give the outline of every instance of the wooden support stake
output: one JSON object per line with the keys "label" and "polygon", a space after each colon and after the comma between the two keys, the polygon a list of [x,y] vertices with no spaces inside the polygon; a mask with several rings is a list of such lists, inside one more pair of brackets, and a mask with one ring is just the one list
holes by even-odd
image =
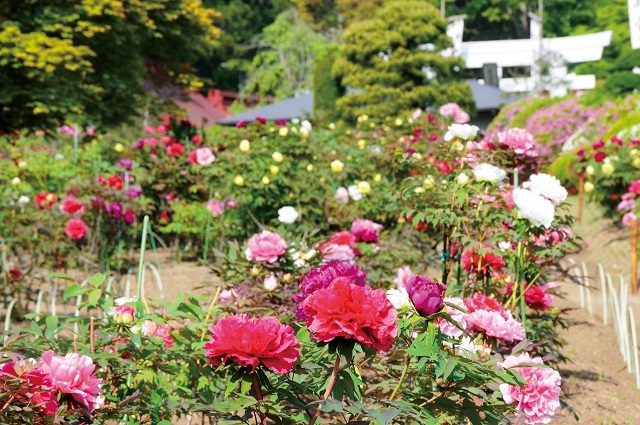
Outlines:
{"label": "wooden support stake", "polygon": [[580,223],[582,220],[583,211],[584,195],[584,191],[585,177],[584,173],[581,173],[579,177],[578,188],[578,197],[577,214],[577,218]]}
{"label": "wooden support stake", "polygon": [[632,293],[637,293],[638,289],[637,268],[637,264],[638,260],[637,256],[638,242],[638,220],[633,220],[631,227],[631,244],[630,248],[631,264],[631,279],[630,284]]}

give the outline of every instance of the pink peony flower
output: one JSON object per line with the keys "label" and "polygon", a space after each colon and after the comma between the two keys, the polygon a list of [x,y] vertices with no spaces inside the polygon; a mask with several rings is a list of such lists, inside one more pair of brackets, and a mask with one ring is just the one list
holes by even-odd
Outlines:
{"label": "pink peony flower", "polygon": [[200,165],[208,165],[214,162],[216,158],[212,151],[209,147],[203,147],[195,150],[196,154],[196,162]]}
{"label": "pink peony flower", "polygon": [[507,341],[522,341],[525,337],[525,330],[521,323],[514,318],[509,310],[506,310],[504,315],[499,312],[480,309],[471,312],[468,322],[471,329],[484,333],[488,336]]}
{"label": "pink peony flower", "polygon": [[398,289],[402,290],[406,290],[406,285],[415,275],[409,266],[405,266],[397,269],[397,277],[393,280],[396,284]]}
{"label": "pink peony flower", "polygon": [[632,226],[633,222],[637,222],[637,218],[635,214],[632,212],[628,212],[622,216],[622,224],[627,227]]}
{"label": "pink peony flower", "polygon": [[633,180],[629,186],[628,191],[633,194],[640,194],[640,180]]}
{"label": "pink peony flower", "polygon": [[211,213],[214,217],[218,217],[224,213],[224,205],[220,200],[216,199],[211,199],[206,203],[206,207]]}
{"label": "pink peony flower", "polygon": [[501,384],[499,388],[505,403],[517,403],[517,409],[524,414],[525,422],[529,424],[548,424],[560,406],[559,398],[561,389],[561,378],[559,372],[551,368],[526,366],[519,367],[520,364],[543,364],[543,360],[538,357],[531,357],[527,352],[517,356],[507,356],[504,361],[498,363],[498,367],[515,370],[526,380],[523,388],[507,384]]}
{"label": "pink peony flower", "polygon": [[323,264],[337,261],[338,262],[343,262],[349,264],[355,264],[356,251],[352,248],[347,245],[330,244],[323,247]]}
{"label": "pink peony flower", "polygon": [[280,235],[276,233],[265,230],[251,237],[248,242],[248,247],[245,252],[245,255],[248,260],[262,261],[270,263],[275,263],[280,255],[284,254],[286,250],[286,243]]}
{"label": "pink peony flower", "polygon": [[476,292],[472,297],[464,300],[465,306],[470,313],[472,313],[477,310],[482,310],[493,311],[499,313],[503,318],[507,319],[508,315],[507,316],[506,310],[500,302],[494,298],[489,297],[480,292]]}
{"label": "pink peony flower", "polygon": [[187,162],[190,164],[196,164],[197,162],[197,154],[195,150],[191,151],[190,151],[187,157]]}
{"label": "pink peony flower", "polygon": [[274,291],[278,285],[278,281],[277,277],[273,274],[271,274],[271,275],[265,278],[263,282],[263,284],[264,288],[268,291]]}
{"label": "pink peony flower", "polygon": [[343,187],[339,187],[341,188],[338,188],[334,196],[336,200],[340,203],[345,204],[349,202],[349,193],[347,189]]}
{"label": "pink peony flower", "polygon": [[538,157],[539,155],[538,147],[534,140],[533,135],[528,132],[527,130],[519,128],[510,128],[503,132],[499,132],[497,135],[499,143],[509,148],[519,155],[523,155],[529,157]]}
{"label": "pink peony flower", "polygon": [[191,141],[195,144],[199,144],[202,143],[203,139],[203,137],[199,135],[194,135],[191,137]]}
{"label": "pink peony flower", "polygon": [[67,236],[73,239],[79,240],[83,238],[87,234],[88,227],[83,220],[79,219],[72,219],[67,222],[64,232]]}
{"label": "pink peony flower", "polygon": [[3,385],[3,381],[20,379],[20,388],[17,393],[13,393],[14,399],[13,404],[20,404],[20,407],[27,408],[33,408],[34,407],[47,416],[51,416],[55,415],[59,405],[57,397],[57,392],[49,376],[43,372],[41,368],[33,364],[28,363],[24,360],[7,362],[0,366],[0,392],[6,392],[9,388]]}
{"label": "pink peony flower", "polygon": [[66,197],[68,198],[63,199],[60,206],[60,210],[65,213],[71,216],[80,216],[85,212],[86,208],[84,204],[80,202],[75,198],[71,197]]}
{"label": "pink peony flower", "polygon": [[319,253],[322,255],[326,254],[328,248],[332,245],[343,245],[348,246],[352,248],[356,246],[357,241],[355,236],[351,232],[347,231],[342,231],[333,234],[326,241],[322,243],[319,249]]}
{"label": "pink peony flower", "polygon": [[53,386],[63,393],[68,394],[77,402],[81,404],[91,412],[94,408],[100,394],[100,385],[102,381],[93,374],[95,367],[93,361],[90,357],[74,353],[70,353],[63,357],[55,354],[53,351],[49,350],[42,355],[41,359],[43,363],[42,371],[51,378]]}
{"label": "pink peony flower", "polygon": [[371,289],[367,286],[361,286],[351,283],[346,279],[337,278],[327,287],[316,290],[304,301],[301,307],[306,318],[307,327],[319,341],[329,342],[337,338],[353,339],[361,344],[381,352],[389,351],[398,332],[396,320],[397,314],[396,310],[388,300],[384,291]]}
{"label": "pink peony flower", "polygon": [[[360,286],[364,286],[367,275],[359,266],[338,261],[334,261],[317,268],[313,268],[302,280],[299,285],[301,293],[292,295],[293,300],[298,303],[302,303],[310,295],[314,292],[319,289],[328,287],[335,279],[345,279],[351,283]],[[304,320],[306,317],[300,306],[295,317],[299,320]]]}
{"label": "pink peony flower", "polygon": [[[439,317],[435,323],[444,334],[454,338],[458,338],[464,335],[464,332],[452,323],[445,319],[446,318]],[[452,307],[446,306],[446,311],[452,319],[459,323],[463,329],[467,329],[468,327],[469,314],[461,311]],[[464,302],[461,298],[453,297],[445,297],[444,301],[458,306],[464,309]]]}
{"label": "pink peony flower", "polygon": [[276,317],[269,317],[258,319],[251,319],[245,314],[240,314],[233,316],[220,318],[215,325],[208,328],[212,335],[210,341],[205,344],[206,356],[214,367],[231,361],[242,367],[251,368],[252,372],[261,364],[272,371],[283,374],[289,372],[292,368],[299,355],[300,342],[295,337],[293,327],[280,323]]}
{"label": "pink peony flower", "polygon": [[352,222],[351,231],[358,241],[361,241],[369,243],[378,243],[378,231],[384,227],[382,225],[369,220],[357,219]]}
{"label": "pink peony flower", "polygon": [[452,117],[455,123],[460,124],[464,124],[470,121],[470,116],[455,103],[448,103],[441,106],[439,110],[440,114],[444,116],[448,116]]}

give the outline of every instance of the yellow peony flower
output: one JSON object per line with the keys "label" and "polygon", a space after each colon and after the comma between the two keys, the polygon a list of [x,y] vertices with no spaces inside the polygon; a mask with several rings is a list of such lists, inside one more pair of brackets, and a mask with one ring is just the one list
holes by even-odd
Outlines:
{"label": "yellow peony flower", "polygon": [[306,167],[306,170],[309,172],[313,171],[314,167],[312,164],[308,164]]}
{"label": "yellow peony flower", "polygon": [[275,165],[271,165],[269,168],[270,173],[273,175],[277,175],[279,172],[279,167]]}
{"label": "yellow peony flower", "polygon": [[242,140],[239,145],[239,149],[243,152],[248,152],[250,149],[250,143],[249,141],[245,139],[246,140]]}
{"label": "yellow peony flower", "polygon": [[586,167],[585,171],[587,175],[593,175],[595,172],[595,170],[593,166],[590,165]]}
{"label": "yellow peony flower", "polygon": [[584,192],[588,193],[593,191],[595,187],[594,187],[593,183],[589,182],[585,182],[584,185]]}
{"label": "yellow peony flower", "polygon": [[279,135],[283,137],[288,135],[289,131],[287,127],[281,127],[279,131]]}
{"label": "yellow peony flower", "polygon": [[430,175],[425,178],[423,185],[425,189],[429,189],[433,188],[435,184],[435,180],[433,176]]}
{"label": "yellow peony flower", "polygon": [[330,164],[332,170],[337,173],[342,171],[344,167],[344,164],[339,160],[335,160]]}
{"label": "yellow peony flower", "polygon": [[284,158],[282,154],[279,152],[277,151],[272,154],[272,159],[276,162],[282,162]]}
{"label": "yellow peony flower", "polygon": [[403,124],[403,120],[401,118],[397,118],[395,121],[395,125],[397,126],[401,126]]}
{"label": "yellow peony flower", "polygon": [[234,178],[233,183],[238,186],[243,186],[245,182],[244,178],[240,175],[238,175]]}
{"label": "yellow peony flower", "polygon": [[334,123],[330,123],[329,125],[329,129],[334,130],[335,130],[336,127]]}
{"label": "yellow peony flower", "polygon": [[364,149],[366,146],[366,141],[362,139],[358,140],[357,144],[360,149]]}
{"label": "yellow peony flower", "polygon": [[637,157],[636,159],[635,157],[632,163],[633,166],[637,168],[640,168],[640,157]]}
{"label": "yellow peony flower", "polygon": [[114,148],[116,152],[121,153],[124,151],[124,147],[121,143],[117,143]]}
{"label": "yellow peony flower", "polygon": [[264,185],[268,185],[270,182],[270,181],[269,177],[265,176],[264,176],[261,181]]}
{"label": "yellow peony flower", "polygon": [[615,170],[615,167],[610,163],[606,163],[602,165],[602,170],[603,174],[608,175],[612,174]]}
{"label": "yellow peony flower", "polygon": [[362,194],[366,194],[370,193],[371,189],[371,187],[369,183],[365,181],[362,181],[358,183],[357,186],[359,190]]}
{"label": "yellow peony flower", "polygon": [[374,181],[376,182],[380,182],[382,179],[382,175],[379,173],[374,176]]}

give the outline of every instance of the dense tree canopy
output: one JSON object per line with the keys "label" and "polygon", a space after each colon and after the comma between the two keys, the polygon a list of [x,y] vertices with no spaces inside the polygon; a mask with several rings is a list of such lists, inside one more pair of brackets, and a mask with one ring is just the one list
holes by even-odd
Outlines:
{"label": "dense tree canopy", "polygon": [[136,114],[145,81],[176,84],[184,86],[191,83],[189,64],[213,44],[220,33],[213,23],[217,13],[212,9],[203,8],[198,0],[25,0],[0,2],[0,112],[0,130],[50,128],[59,124],[72,114],[99,126],[110,126],[119,124]]}
{"label": "dense tree canopy", "polygon": [[390,3],[377,11],[374,19],[354,23],[344,31],[341,53],[334,65],[334,71],[344,86],[355,90],[338,100],[337,104],[344,117],[352,119],[362,114],[381,117],[392,116],[428,106],[436,107],[448,102],[456,102],[468,110],[473,110],[475,106],[469,86],[460,79],[463,62],[460,58],[442,56],[441,51],[451,46],[451,41],[446,34],[446,21],[440,17],[439,9],[424,1],[398,1]]}

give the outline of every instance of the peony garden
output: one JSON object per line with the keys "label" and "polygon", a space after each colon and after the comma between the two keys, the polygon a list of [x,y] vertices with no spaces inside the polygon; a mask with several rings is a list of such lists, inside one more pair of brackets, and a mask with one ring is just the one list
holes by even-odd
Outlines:
{"label": "peony garden", "polygon": [[[574,260],[595,247],[601,268],[623,266],[620,305],[636,306],[640,178],[640,94],[614,81],[613,64],[594,90],[554,96],[547,87],[528,91],[501,105],[484,124],[469,84],[456,73],[465,67],[460,57],[432,52],[452,47],[440,9],[428,1],[365,1],[361,7],[338,0],[323,14],[309,1],[288,2],[284,11],[267,1],[260,12],[243,8],[243,2],[73,1],[63,7],[50,1],[0,9],[7,23],[0,27],[0,139],[0,422],[10,424],[310,424],[372,424],[478,425],[583,423],[574,390],[566,391],[567,365],[587,354],[566,341],[576,326],[574,293],[599,295],[584,264],[582,280]],[[240,17],[264,18],[264,46],[304,46],[316,70],[299,84],[314,91],[314,113],[275,118],[260,114],[225,125],[192,118],[194,107],[169,102],[167,92],[199,93],[209,77],[223,88],[234,59],[243,60],[250,95],[283,97],[296,75],[284,67],[267,74],[277,56],[227,48],[240,43]],[[622,245],[598,246],[595,225],[607,229]],[[607,264],[606,252],[620,246],[630,263]],[[471,26],[484,22],[456,1],[441,10],[470,12]],[[638,50],[621,49],[615,66],[635,60]],[[630,371],[639,347],[635,339],[625,347]],[[336,42],[331,12],[347,25]],[[248,111],[258,108],[249,95],[233,105]],[[395,31],[388,26],[407,18],[420,24]],[[423,62],[439,76],[420,83]],[[362,45],[374,31],[389,31],[372,46]],[[547,12],[550,32],[559,13],[551,6]],[[623,391],[637,403],[640,389],[630,386]],[[336,96],[334,88],[361,87]],[[603,422],[608,415],[603,409],[595,414]],[[224,67],[215,61],[231,53]],[[594,2],[594,17],[603,17]]]}

